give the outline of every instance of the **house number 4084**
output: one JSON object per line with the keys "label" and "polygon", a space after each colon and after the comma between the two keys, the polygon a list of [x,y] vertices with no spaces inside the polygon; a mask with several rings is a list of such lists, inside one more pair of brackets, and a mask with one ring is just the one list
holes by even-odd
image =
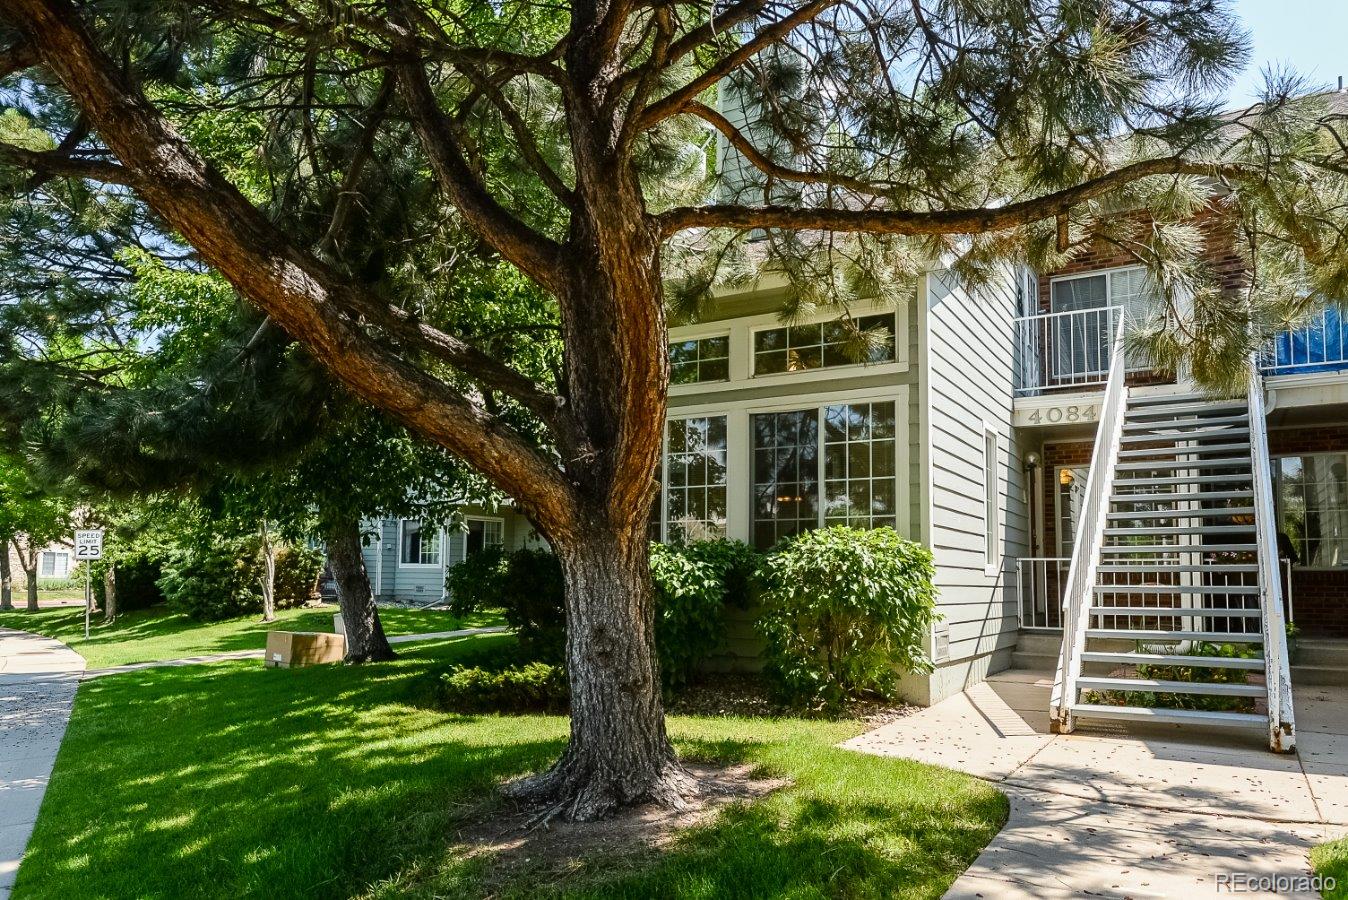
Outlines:
{"label": "house number 4084", "polygon": [[1094,422],[1097,414],[1097,408],[1092,405],[1068,405],[1043,408],[1034,410],[1028,417],[1028,421],[1034,424],[1049,424],[1087,422]]}

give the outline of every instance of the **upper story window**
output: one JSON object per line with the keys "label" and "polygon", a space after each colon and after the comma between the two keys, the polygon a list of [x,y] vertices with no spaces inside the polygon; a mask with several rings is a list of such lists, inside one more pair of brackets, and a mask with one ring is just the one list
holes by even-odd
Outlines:
{"label": "upper story window", "polygon": [[729,379],[729,335],[670,342],[671,384],[689,384],[703,382],[723,381]]}
{"label": "upper story window", "polygon": [[[763,329],[755,332],[753,342],[754,359],[753,370],[755,375],[773,374],[855,364],[859,361],[848,352],[849,329],[839,321]],[[872,333],[880,339],[864,362],[878,364],[897,360],[896,319],[893,314],[856,317],[855,324],[860,331]]]}
{"label": "upper story window", "polygon": [[1141,267],[1130,267],[1085,275],[1056,278],[1051,282],[1050,297],[1050,312],[1072,312],[1121,307],[1133,321],[1140,321],[1153,313],[1159,300],[1159,295],[1145,269]]}
{"label": "upper story window", "polygon": [[400,560],[403,565],[441,565],[441,537],[439,528],[426,525],[415,519],[408,519],[401,522],[400,545],[401,545]]}

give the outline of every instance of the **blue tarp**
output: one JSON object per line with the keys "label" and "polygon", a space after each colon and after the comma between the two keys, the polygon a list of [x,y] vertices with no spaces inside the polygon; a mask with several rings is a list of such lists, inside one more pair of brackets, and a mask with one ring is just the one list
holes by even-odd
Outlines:
{"label": "blue tarp", "polygon": [[1286,374],[1336,371],[1348,368],[1348,356],[1345,352],[1348,334],[1348,325],[1338,307],[1330,307],[1308,325],[1279,335],[1275,340],[1265,371],[1271,374]]}

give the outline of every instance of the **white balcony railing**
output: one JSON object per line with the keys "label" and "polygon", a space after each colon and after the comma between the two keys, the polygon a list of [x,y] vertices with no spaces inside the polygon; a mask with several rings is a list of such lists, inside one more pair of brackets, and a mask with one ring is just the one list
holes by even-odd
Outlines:
{"label": "white balcony railing", "polygon": [[1122,308],[1116,306],[1027,316],[1016,319],[1017,363],[1018,377],[1016,388],[1017,394],[1037,394],[1046,389],[1102,386],[1107,379]]}

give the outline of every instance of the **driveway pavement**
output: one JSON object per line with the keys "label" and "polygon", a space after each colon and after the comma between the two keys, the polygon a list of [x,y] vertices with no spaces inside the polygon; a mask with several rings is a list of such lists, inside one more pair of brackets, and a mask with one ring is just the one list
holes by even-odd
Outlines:
{"label": "driveway pavement", "polygon": [[[1082,728],[1075,735],[1057,736],[1047,733],[1052,673],[1009,671],[925,710],[844,743],[849,749],[943,765],[996,782],[1012,801],[1008,823],[946,895],[957,898],[1034,898],[1090,895],[1108,897],[1193,897],[1230,891],[1238,877],[1309,876],[1308,848],[1348,833],[1348,687],[1296,687],[1299,755],[1270,754],[1259,733],[1162,725]],[[1283,890],[1281,896],[1319,896],[1315,891]]]}
{"label": "driveway pavement", "polygon": [[85,662],[83,658],[58,641],[23,632],[0,628],[0,900],[8,899],[62,740]]}

